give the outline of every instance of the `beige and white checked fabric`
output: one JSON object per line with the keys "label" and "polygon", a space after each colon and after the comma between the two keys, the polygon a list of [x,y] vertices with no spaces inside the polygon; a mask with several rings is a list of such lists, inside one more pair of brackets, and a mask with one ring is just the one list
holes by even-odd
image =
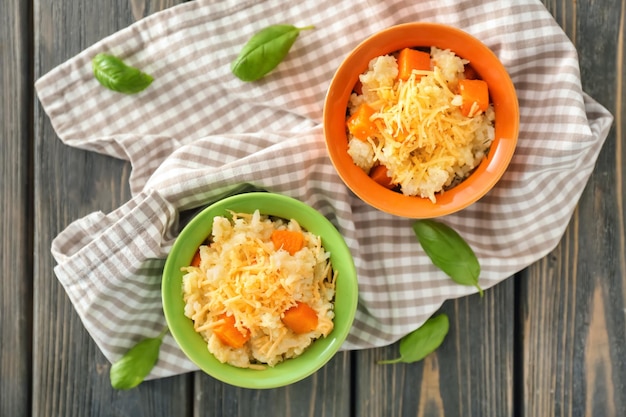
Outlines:
{"label": "beige and white checked fabric", "polygon": [[[494,51],[509,71],[519,95],[521,122],[519,145],[508,171],[493,191],[463,212],[440,219],[458,231],[473,246],[483,268],[479,283],[487,289],[546,255],[559,242],[593,167],[612,122],[612,116],[582,91],[576,50],[545,8],[535,0],[497,1],[369,1],[321,0],[304,2],[224,0],[187,2],[146,18],[96,44],[41,77],[35,84],[39,99],[60,139],[66,144],[131,161],[131,200],[112,213],[95,212],[69,225],[52,243],[52,252],[58,264],[55,271],[90,334],[108,359],[114,361],[141,338],[155,336],[164,326],[160,294],[161,268],[180,227],[179,214],[231,194],[255,187],[294,197],[318,209],[340,229],[352,251],[358,272],[360,299],[356,321],[343,349],[361,349],[389,344],[422,324],[447,299],[471,294],[475,288],[456,285],[430,263],[413,233],[410,220],[384,214],[360,202],[339,180],[326,154],[321,125],[323,100],[334,71],[348,52],[371,33],[396,24],[414,21],[431,21],[454,25],[478,37]],[[257,83],[244,83],[232,76],[228,65],[253,33],[274,23],[315,26],[315,30],[303,32],[276,71]],[[92,76],[90,60],[98,52],[112,53],[155,77],[152,85],[139,95],[127,96],[103,89]],[[151,378],[196,370],[168,335]]]}

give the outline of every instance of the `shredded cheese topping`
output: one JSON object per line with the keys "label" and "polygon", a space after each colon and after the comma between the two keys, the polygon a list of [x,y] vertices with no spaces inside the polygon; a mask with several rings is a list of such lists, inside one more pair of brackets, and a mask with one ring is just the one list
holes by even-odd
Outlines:
{"label": "shredded cheese topping", "polygon": [[[470,113],[470,117],[463,116],[460,110],[461,97],[453,91],[459,79],[447,79],[439,66],[435,63],[430,71],[415,70],[407,81],[398,80],[392,83],[379,81],[383,74],[371,88],[364,83],[362,96],[352,98],[353,102],[365,102],[377,112],[369,119],[376,124],[379,133],[368,138],[368,142],[373,151],[373,159],[366,162],[358,161],[360,155],[352,154],[358,166],[372,166],[379,163],[387,167],[389,176],[394,184],[400,185],[402,192],[407,195],[417,195],[436,201],[435,194],[455,184],[466,176],[479,164],[493,140],[493,126],[494,114],[491,106],[485,113]],[[370,71],[378,66],[370,63]],[[370,75],[361,78],[366,80],[371,79]]]}
{"label": "shredded cheese topping", "polygon": [[[193,320],[195,330],[203,335],[208,342],[209,349],[219,360],[241,367],[257,367],[258,362],[272,366],[286,358],[298,356],[315,338],[328,335],[332,329],[334,316],[332,303],[336,276],[332,268],[328,253],[324,251],[319,237],[301,229],[296,221],[273,220],[256,212],[254,214],[232,213],[232,221],[223,217],[217,217],[214,221],[211,243],[200,247],[201,262],[199,267],[187,267],[183,282],[183,292],[186,305],[185,314]],[[318,327],[312,332],[302,335],[295,335],[280,321],[284,311],[295,305],[297,301],[304,302],[316,311],[318,316]],[[224,313],[234,316],[236,327],[243,333],[249,331],[252,337],[243,348],[235,349],[228,347],[217,341],[211,329],[220,323],[219,316]],[[303,232],[304,238],[304,247],[293,255],[282,249],[276,249],[270,238],[272,231],[281,228]]]}

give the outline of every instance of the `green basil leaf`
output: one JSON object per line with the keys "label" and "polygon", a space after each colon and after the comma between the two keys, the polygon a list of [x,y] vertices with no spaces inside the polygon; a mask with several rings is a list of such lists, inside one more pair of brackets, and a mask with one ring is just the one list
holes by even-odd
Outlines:
{"label": "green basil leaf", "polygon": [[263,77],[277,66],[284,59],[301,31],[306,30],[313,29],[313,26],[298,28],[292,25],[272,25],[256,33],[244,46],[238,56],[231,64],[231,69],[232,73],[243,81],[255,81]]}
{"label": "green basil leaf", "polygon": [[134,346],[121,358],[111,366],[110,373],[110,380],[113,388],[121,390],[127,390],[135,387],[141,383],[150,372],[158,360],[159,352],[163,337],[167,331],[166,327],[157,338],[151,338],[143,339]]}
{"label": "green basil leaf", "polygon": [[400,357],[390,360],[379,361],[378,364],[387,364],[403,362],[406,363],[413,363],[421,360],[434,351],[442,344],[449,330],[449,320],[446,314],[442,314],[430,318],[419,328],[403,337],[400,341],[399,347]]}
{"label": "green basil leaf", "polygon": [[456,282],[462,285],[468,285],[475,286],[478,290],[480,295],[483,296],[483,289],[478,285],[478,280],[480,273],[480,265],[474,252],[464,239],[455,231],[451,228],[443,223],[428,219],[416,221],[413,226],[414,231],[422,247],[433,263]]}
{"label": "green basil leaf", "polygon": [[127,94],[134,94],[144,90],[152,83],[153,77],[145,73],[134,67],[126,65],[123,61],[116,57],[108,54],[98,53],[92,60],[92,67],[94,75],[101,85],[111,90]]}

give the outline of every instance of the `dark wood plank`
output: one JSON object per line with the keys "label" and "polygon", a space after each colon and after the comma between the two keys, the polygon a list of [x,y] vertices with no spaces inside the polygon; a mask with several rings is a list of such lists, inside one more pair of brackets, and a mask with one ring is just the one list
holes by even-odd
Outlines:
{"label": "dark wood plank", "polygon": [[450,330],[443,344],[433,353],[420,362],[409,364],[377,365],[376,361],[398,357],[398,343],[382,348],[356,352],[355,377],[355,415],[361,417],[394,416],[508,416],[513,415],[513,393],[514,293],[514,282],[511,278],[486,291],[483,299],[477,295],[445,302],[440,311],[446,313],[450,320]]}
{"label": "dark wood plank", "polygon": [[0,49],[0,64],[1,72],[0,95],[3,99],[0,115],[0,193],[3,204],[0,216],[0,274],[0,416],[27,416],[30,411],[30,377],[32,306],[32,261],[31,194],[28,188],[30,184],[31,114],[28,110],[32,105],[31,92],[30,46],[31,30],[28,3],[18,0],[3,2],[3,11],[0,15],[0,38],[2,42]]}
{"label": "dark wood plank", "polygon": [[208,415],[214,417],[280,416],[303,417],[319,417],[350,416],[350,383],[350,352],[343,352],[335,356],[327,365],[311,376],[299,382],[286,387],[266,390],[253,390],[236,388],[222,383],[204,374],[196,373],[196,390],[195,415]]}
{"label": "dark wood plank", "polygon": [[[63,289],[53,274],[54,261],[50,254],[51,240],[72,221],[96,210],[108,212],[123,204],[130,196],[128,186],[129,164],[105,156],[66,147],[56,136],[47,117],[38,104],[35,110],[35,239],[33,393],[32,415],[43,416],[173,416],[191,415],[189,404],[191,379],[189,375],[146,382],[136,389],[126,392],[115,391],[111,388],[108,374],[110,366],[86,331]],[[173,5],[179,1],[142,2],[121,0],[95,3],[89,0],[62,2],[51,0],[36,1],[34,21],[39,31],[35,44],[35,76],[39,76],[103,38],[131,24],[135,19]]]}
{"label": "dark wood plank", "polygon": [[547,6],[575,44],[579,52],[583,89],[609,109],[615,116],[615,123],[600,155],[597,164],[561,244],[547,257],[527,270],[521,280],[523,359],[523,416],[622,416],[626,407],[626,256],[624,223],[626,218],[623,162],[626,158],[623,143],[626,124],[622,114],[626,96],[623,88],[626,71],[623,66],[626,5],[625,1],[608,1],[600,4],[587,0],[575,2],[546,2]]}

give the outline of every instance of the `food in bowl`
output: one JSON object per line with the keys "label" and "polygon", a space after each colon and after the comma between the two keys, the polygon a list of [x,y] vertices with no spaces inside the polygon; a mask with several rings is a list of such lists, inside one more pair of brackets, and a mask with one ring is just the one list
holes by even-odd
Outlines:
{"label": "food in bowl", "polygon": [[[519,134],[519,107],[515,87],[504,65],[490,49],[477,38],[464,31],[452,26],[429,22],[411,22],[388,27],[369,36],[347,53],[331,80],[324,103],[323,120],[324,137],[329,157],[337,173],[346,186],[363,202],[388,214],[410,218],[434,218],[458,212],[478,201],[491,191],[505,173],[514,154]],[[470,65],[480,80],[487,83],[489,101],[494,111],[494,137],[487,154],[471,174],[455,185],[435,194],[437,202],[418,196],[406,195],[395,186],[391,189],[374,180],[371,176],[378,173],[373,169],[368,173],[358,166],[348,152],[348,130],[346,124],[346,115],[350,100],[361,75],[367,71],[370,61],[377,57],[396,53],[406,48],[433,47],[454,52],[457,56],[470,62],[465,69],[466,75]]]}
{"label": "food in bowl", "polygon": [[[161,285],[162,291],[163,311],[171,335],[186,357],[202,371],[213,378],[237,387],[256,389],[267,389],[285,386],[301,380],[313,374],[330,361],[339,350],[348,336],[357,311],[358,299],[358,283],[355,265],[348,246],[337,227],[318,210],[294,198],[270,192],[240,192],[212,203],[196,214],[183,228],[171,247],[164,267]],[[191,265],[199,247],[207,243],[207,238],[212,235],[213,219],[218,216],[229,218],[235,213],[254,213],[255,209],[271,218],[295,219],[303,229],[321,238],[322,245],[328,254],[336,278],[333,305],[333,329],[328,336],[316,339],[298,356],[281,362],[274,366],[266,366],[264,370],[237,367],[219,361],[208,349],[206,340],[195,330],[193,321],[185,315],[185,303],[183,297],[183,269]]]}
{"label": "food in bowl", "polygon": [[479,78],[467,59],[462,59],[450,50],[433,47],[427,48],[404,48],[395,53],[374,57],[369,63],[367,70],[359,76],[359,81],[349,100],[347,122],[348,152],[355,164],[377,182],[387,188],[396,190],[408,196],[418,196],[436,202],[436,195],[459,184],[477,167],[488,152],[494,137],[495,110],[490,102],[487,83]]}
{"label": "food in bowl", "polygon": [[260,214],[259,209],[251,213],[231,213],[231,217],[214,216],[210,240],[201,246],[191,266],[185,267],[183,279],[184,314],[193,321],[194,329],[206,340],[208,349],[220,362],[243,368],[264,369],[268,366],[272,367],[285,360],[299,356],[318,338],[328,336],[333,329],[335,286],[337,275],[331,264],[329,252],[325,251],[320,237],[303,229],[295,219],[287,220]]}

